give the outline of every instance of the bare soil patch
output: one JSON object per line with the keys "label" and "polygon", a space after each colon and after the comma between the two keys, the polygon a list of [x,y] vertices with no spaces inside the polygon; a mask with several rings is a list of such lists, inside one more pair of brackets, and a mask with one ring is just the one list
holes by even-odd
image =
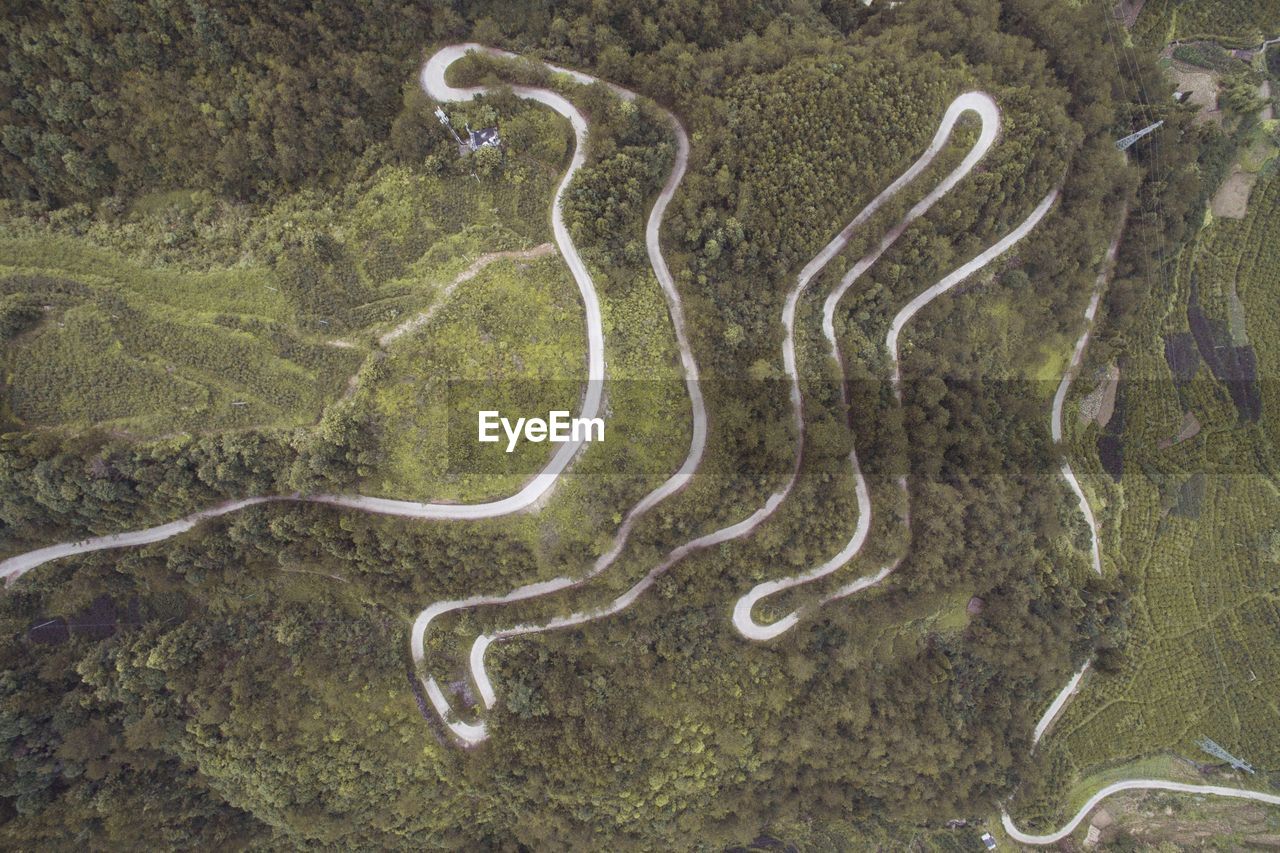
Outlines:
{"label": "bare soil patch", "polygon": [[1184,414],[1177,433],[1173,436],[1160,439],[1157,445],[1159,449],[1166,449],[1193,437],[1200,432],[1201,425],[1194,412],[1187,410]]}
{"label": "bare soil patch", "polygon": [[1095,388],[1080,403],[1080,417],[1081,423],[1095,422],[1101,427],[1105,428],[1114,414],[1117,390],[1120,377],[1120,369],[1118,365],[1113,364],[1108,367]]}
{"label": "bare soil patch", "polygon": [[1246,216],[1249,198],[1259,175],[1244,171],[1238,166],[1234,166],[1230,175],[1214,195],[1211,204],[1211,210],[1215,217],[1235,219],[1242,219]]}
{"label": "bare soil patch", "polygon": [[1190,92],[1187,102],[1199,108],[1194,122],[1199,123],[1210,121],[1221,123],[1222,117],[1217,103],[1218,95],[1218,75],[1210,71],[1175,61],[1168,67],[1168,73],[1172,78],[1178,92]]}

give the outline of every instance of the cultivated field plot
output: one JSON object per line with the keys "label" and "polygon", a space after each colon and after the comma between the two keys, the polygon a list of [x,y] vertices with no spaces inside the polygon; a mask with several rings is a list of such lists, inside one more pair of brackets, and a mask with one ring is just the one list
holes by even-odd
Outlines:
{"label": "cultivated field plot", "polygon": [[[1216,222],[1182,253],[1168,301],[1153,300],[1144,329],[1148,341],[1134,341],[1123,384],[1123,431],[1111,446],[1119,479],[1095,469],[1088,479],[1103,492],[1104,550],[1116,560],[1134,590],[1131,635],[1125,656],[1090,677],[1045,743],[1062,769],[1086,774],[1099,766],[1166,749],[1209,762],[1194,743],[1207,736],[1258,768],[1275,768],[1280,760],[1280,642],[1280,489],[1276,484],[1277,378],[1280,368],[1275,305],[1280,264],[1280,179],[1260,182],[1247,220]],[[1098,429],[1091,423],[1078,444],[1093,443]],[[1183,428],[1190,414],[1201,425],[1198,433]],[[1252,787],[1266,788],[1263,778],[1253,778]]]}

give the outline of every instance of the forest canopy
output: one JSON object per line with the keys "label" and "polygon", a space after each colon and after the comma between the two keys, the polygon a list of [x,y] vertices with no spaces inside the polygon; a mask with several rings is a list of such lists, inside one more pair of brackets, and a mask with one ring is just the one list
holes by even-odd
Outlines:
{"label": "forest canopy", "polygon": [[[586,164],[566,194],[563,214],[602,293],[610,369],[631,381],[610,387],[609,406],[630,418],[629,444],[587,452],[570,482],[540,513],[462,525],[422,523],[287,501],[250,507],[167,542],[78,556],[33,571],[0,597],[1,840],[11,845],[719,849],[790,834],[834,846],[873,837],[890,846],[951,819],[983,815],[1044,772],[1029,750],[1035,718],[1062,682],[1100,647],[1120,666],[1131,613],[1122,581],[1090,573],[1083,527],[1047,431],[1047,407],[1122,210],[1138,238],[1122,246],[1101,345],[1119,349],[1159,282],[1151,273],[1192,229],[1217,171],[1192,168],[1198,151],[1229,143],[1174,102],[1150,54],[1134,53],[1132,78],[1101,62],[1119,37],[1101,4],[1035,0],[956,0],[864,5],[860,0],[408,3],[14,0],[0,20],[0,353],[0,558],[54,541],[159,524],[233,497],[387,489],[467,494],[435,456],[386,471],[429,445],[418,439],[453,372],[523,368],[558,377],[583,356],[547,318],[580,317],[559,261],[529,254],[552,239],[547,208],[573,146],[566,122],[510,90],[532,66],[476,59],[462,71],[494,92],[446,108],[456,127],[499,126],[506,147],[462,157],[416,82],[419,64],[439,46],[467,38],[587,71],[641,93],[623,103],[608,89],[542,76],[590,117]],[[969,89],[990,91],[1002,110],[1001,140],[971,176],[910,227],[845,301],[836,321],[858,406],[842,408],[819,331],[821,297],[800,302],[798,346],[808,425],[795,492],[759,535],[687,557],[622,615],[589,626],[494,646],[489,663],[501,690],[488,745],[459,751],[431,716],[406,649],[410,622],[427,603],[588,572],[633,504],[678,466],[692,430],[670,318],[644,247],[646,216],[675,159],[669,109],[690,132],[690,169],[662,224],[663,249],[683,300],[711,423],[704,464],[690,486],[653,510],[610,575],[519,612],[543,618],[612,601],[679,544],[745,517],[780,485],[796,449],[778,322],[800,266],[925,149],[949,101]],[[865,460],[876,502],[876,548],[848,571],[901,555],[901,565],[884,587],[819,610],[797,593],[801,625],[774,644],[745,644],[728,623],[726,603],[756,582],[823,560],[846,542],[858,511],[846,463],[851,447]],[[1034,236],[914,324],[896,396],[881,341],[902,304],[1014,227],[1053,190],[1059,201]],[[462,696],[467,643],[501,617],[478,611],[442,620],[439,673]],[[926,190],[877,214],[813,287],[822,295]],[[1155,116],[1167,120],[1154,153],[1118,157],[1113,140]],[[965,120],[926,177],[935,184],[973,144],[978,124]],[[454,300],[398,351],[380,337],[445,298]],[[917,523],[906,537],[891,532],[901,477]],[[180,418],[156,418],[136,402],[163,395],[191,408]],[[105,386],[94,371],[129,368],[131,383]],[[84,391],[68,401],[46,390],[71,376]],[[476,257],[509,254],[467,279]]]}

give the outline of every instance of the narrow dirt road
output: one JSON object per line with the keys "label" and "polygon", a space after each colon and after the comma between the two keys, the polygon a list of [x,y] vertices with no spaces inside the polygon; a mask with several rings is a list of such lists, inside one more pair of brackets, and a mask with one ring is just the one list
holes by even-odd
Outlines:
{"label": "narrow dirt road", "polygon": [[531,260],[547,256],[555,251],[555,246],[551,243],[544,243],[529,249],[492,252],[481,255],[440,291],[435,301],[428,309],[401,323],[381,336],[378,340],[379,346],[385,348],[404,335],[414,332],[428,323],[458,286],[472,279],[491,263],[502,260]]}

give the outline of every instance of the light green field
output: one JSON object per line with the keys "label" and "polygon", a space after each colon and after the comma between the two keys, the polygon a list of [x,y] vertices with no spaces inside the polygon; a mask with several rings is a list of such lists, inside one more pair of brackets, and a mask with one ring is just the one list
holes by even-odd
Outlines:
{"label": "light green field", "polygon": [[387,357],[373,369],[364,391],[354,403],[371,413],[381,476],[367,485],[381,495],[441,499],[512,493],[549,458],[556,445],[521,442],[513,453],[505,453],[506,441],[483,445],[476,443],[476,417],[481,408],[500,411],[504,416],[545,416],[554,408],[577,414],[586,367],[585,321],[578,291],[562,260],[555,255],[528,262],[496,261],[459,287],[425,327],[393,344]]}
{"label": "light green field", "polygon": [[0,367],[6,388],[3,414],[11,426],[82,430],[94,425],[135,437],[265,426],[303,426],[315,423],[326,405],[340,396],[373,348],[378,333],[431,305],[443,287],[479,252],[527,247],[547,238],[546,210],[554,177],[550,170],[522,163],[518,174],[483,181],[387,166],[329,199],[304,192],[257,211],[215,200],[206,193],[172,192],[142,197],[119,220],[30,217],[11,205],[0,215]]}
{"label": "light green field", "polygon": [[336,348],[298,334],[295,329],[268,316],[191,311],[185,312],[146,297],[101,286],[62,287],[75,293],[54,293],[50,282],[73,280],[18,274],[0,279],[0,291],[12,305],[21,301],[38,305],[44,316],[34,328],[18,337],[5,350],[7,395],[11,415],[27,425],[85,427],[94,424],[144,435],[173,430],[198,431],[260,424],[293,425],[315,417],[326,396],[332,395],[361,360],[359,350]]}

